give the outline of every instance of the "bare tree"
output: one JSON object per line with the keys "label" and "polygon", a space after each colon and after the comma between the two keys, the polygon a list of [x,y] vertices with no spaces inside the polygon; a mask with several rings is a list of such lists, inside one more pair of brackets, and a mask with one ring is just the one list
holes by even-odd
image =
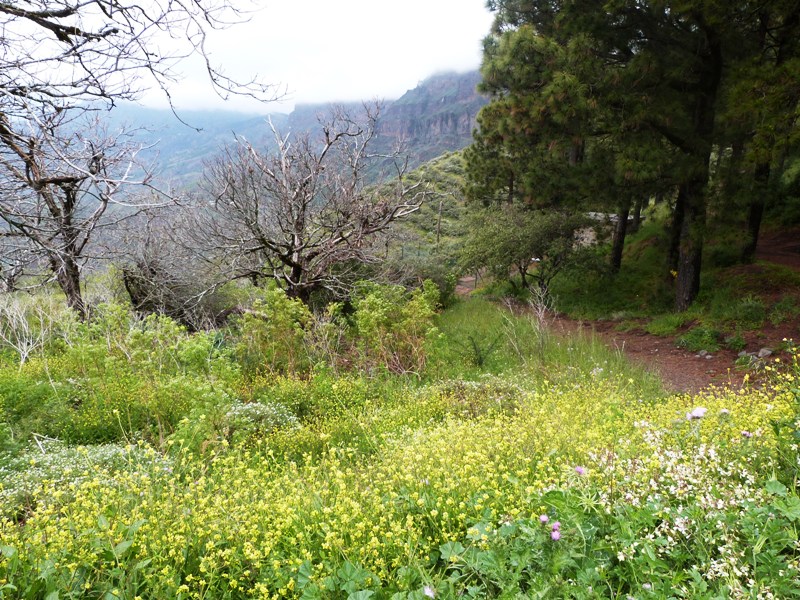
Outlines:
{"label": "bare tree", "polygon": [[[146,183],[148,175],[137,166],[136,157],[141,147],[131,142],[124,130],[112,136],[103,134],[98,125],[83,118],[75,119],[74,111],[64,110],[30,113],[28,122],[12,124],[0,113],[0,242],[7,241],[6,247],[21,251],[21,244],[28,250],[28,258],[17,255],[16,262],[8,271],[18,276],[23,262],[42,261],[65,295],[69,306],[82,318],[86,315],[81,290],[81,266],[86,259],[90,241],[98,229],[130,214],[129,210],[107,211],[110,205],[128,206],[119,197],[124,186],[134,183]],[[86,116],[82,109],[77,109],[78,118]]]}
{"label": "bare tree", "polygon": [[[230,278],[273,279],[292,296],[307,302],[313,292],[324,289],[339,293],[345,286],[351,271],[375,259],[373,244],[376,235],[388,229],[393,222],[418,210],[425,194],[421,184],[407,185],[405,179],[406,163],[397,154],[377,156],[369,152],[379,114],[379,106],[365,106],[363,115],[356,117],[338,109],[323,123],[320,135],[282,136],[272,128],[278,150],[272,155],[263,153],[243,139],[207,167],[205,191],[211,198],[211,204],[196,211],[202,218],[196,231],[205,242],[207,252],[216,254],[227,267]],[[381,171],[386,171],[386,184],[367,185],[368,176],[372,180]]]}
{"label": "bare tree", "polygon": [[83,129],[89,121],[80,117],[123,100],[135,100],[147,87],[158,87],[170,99],[169,86],[178,79],[174,68],[180,60],[194,54],[204,59],[210,80],[219,95],[244,94],[264,100],[274,99],[274,87],[255,81],[235,82],[210,63],[206,49],[207,34],[247,18],[236,0],[152,0],[142,3],[132,0],[11,0],[0,3],[0,226],[0,282],[5,290],[17,287],[24,267],[35,264],[51,272],[66,296],[68,304],[84,317],[85,309],[80,288],[80,271],[97,228],[109,221],[108,205],[119,201],[121,188],[136,178],[133,167],[137,150],[121,133],[111,136],[96,136]]}
{"label": "bare tree", "polygon": [[60,106],[80,104],[85,107],[97,99],[112,105],[117,101],[136,99],[144,89],[155,84],[169,96],[169,87],[177,78],[174,67],[182,59],[194,54],[203,58],[212,83],[219,94],[240,93],[264,99],[272,98],[274,87],[256,81],[235,82],[210,63],[206,50],[207,35],[211,30],[224,28],[247,18],[241,9],[242,3],[231,0],[150,0],[141,3],[136,0],[9,0],[0,4],[0,112],[9,119],[26,119],[32,104]]}
{"label": "bare tree", "polygon": [[193,226],[191,212],[183,205],[170,205],[161,207],[150,208],[116,228],[116,237],[121,252],[117,261],[122,275],[122,282],[134,309],[141,314],[159,313],[167,315],[196,331],[218,324],[218,320],[225,318],[231,308],[220,285],[223,281],[217,277],[218,268],[210,259],[187,242],[186,232]]}

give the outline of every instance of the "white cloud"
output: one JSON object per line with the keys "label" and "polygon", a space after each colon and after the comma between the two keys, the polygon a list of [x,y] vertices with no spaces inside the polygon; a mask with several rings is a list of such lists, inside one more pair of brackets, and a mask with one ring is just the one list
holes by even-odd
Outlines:
{"label": "white cloud", "polygon": [[[260,0],[261,8],[248,23],[238,24],[223,32],[215,32],[208,44],[214,65],[222,65],[227,74],[242,79],[257,73],[266,81],[282,84],[291,93],[283,109],[295,103],[379,98],[396,98],[433,73],[446,70],[466,71],[480,66],[481,39],[488,33],[492,18],[483,0],[407,0],[403,2],[376,0]],[[177,107],[185,109],[206,108],[264,109],[241,99],[223,104],[215,95],[198,60],[180,65],[187,77],[171,91]],[[149,94],[143,101],[151,105],[165,102],[156,94]]]}

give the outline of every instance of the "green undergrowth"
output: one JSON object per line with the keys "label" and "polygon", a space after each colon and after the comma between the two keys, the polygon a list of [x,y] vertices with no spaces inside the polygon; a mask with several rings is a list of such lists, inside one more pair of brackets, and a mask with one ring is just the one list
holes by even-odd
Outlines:
{"label": "green undergrowth", "polygon": [[597,264],[595,269],[577,268],[568,270],[554,281],[552,292],[559,310],[575,318],[618,321],[626,328],[639,328],[654,335],[676,337],[678,345],[694,350],[715,350],[723,347],[742,350],[742,333],[758,330],[766,326],[778,327],[800,316],[800,273],[790,267],[766,262],[744,265],[715,258],[718,247],[710,244],[702,274],[700,295],[686,312],[678,313],[673,312],[674,293],[673,283],[665,273],[666,238],[664,224],[655,218],[627,239],[621,271],[612,275],[604,264]]}
{"label": "green undergrowth", "polygon": [[[713,390],[697,396],[667,395],[654,380],[581,331],[568,338],[555,336],[533,306],[503,307],[478,299],[458,303],[438,316],[427,313],[424,295],[372,288],[350,316],[331,313],[319,324],[280,297],[264,296],[265,304],[282,313],[271,321],[260,304],[227,332],[189,333],[163,317],[139,320],[119,307],[106,307],[103,317],[45,345],[21,364],[15,351],[5,353],[0,372],[0,546],[0,598],[301,598],[305,599],[546,598],[786,598],[800,595],[800,499],[797,494],[797,446],[800,436],[796,362],[768,364],[769,383],[759,389]],[[399,328],[397,315],[414,315],[415,324]],[[334,342],[339,350],[336,361],[325,361]]]}

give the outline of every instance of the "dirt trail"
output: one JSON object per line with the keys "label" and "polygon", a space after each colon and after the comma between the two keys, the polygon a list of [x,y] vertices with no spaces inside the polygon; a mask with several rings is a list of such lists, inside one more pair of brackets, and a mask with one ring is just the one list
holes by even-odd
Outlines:
{"label": "dirt trail", "polygon": [[[666,387],[672,391],[693,393],[711,386],[721,387],[726,386],[741,387],[745,371],[736,367],[738,352],[724,349],[702,356],[676,346],[675,336],[665,337],[653,336],[641,330],[629,331],[616,331],[617,323],[609,321],[584,322],[558,317],[553,324],[554,330],[561,333],[570,333],[580,328],[592,330],[603,339],[609,347],[623,351],[631,360],[659,374]],[[757,249],[755,259],[785,265],[800,271],[800,229],[763,233]],[[779,356],[778,350],[784,337],[800,341],[800,318],[795,318],[773,326],[768,321],[760,331],[745,333],[746,351],[757,352],[763,348],[771,348]],[[473,277],[459,282],[458,292],[465,295],[474,289],[475,282]],[[747,265],[741,269],[759,269],[758,265]]]}

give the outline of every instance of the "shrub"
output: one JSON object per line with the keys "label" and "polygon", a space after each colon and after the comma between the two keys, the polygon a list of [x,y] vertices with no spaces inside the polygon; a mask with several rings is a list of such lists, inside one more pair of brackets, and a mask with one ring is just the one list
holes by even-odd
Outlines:
{"label": "shrub", "polygon": [[431,343],[438,337],[438,331],[433,322],[439,298],[438,289],[432,281],[425,281],[422,287],[409,292],[401,286],[364,284],[353,300],[355,331],[357,341],[359,366],[372,373],[382,370],[397,374],[412,373],[420,376],[425,367]]}
{"label": "shrub", "polygon": [[74,500],[73,490],[82,482],[88,479],[93,471],[101,469],[109,473],[146,467],[171,471],[171,462],[143,446],[108,444],[70,447],[57,440],[39,437],[37,441],[20,454],[7,460],[4,466],[0,467],[0,520],[4,517],[22,521],[28,513],[34,513],[39,503],[60,503]]}
{"label": "shrub", "polygon": [[692,319],[684,313],[670,313],[655,317],[645,326],[645,331],[653,335],[662,336],[674,335],[678,329]]}
{"label": "shrub", "polygon": [[719,344],[720,332],[714,329],[703,326],[696,326],[677,339],[677,345],[690,351],[695,352],[703,350],[710,351],[715,351],[719,350]]}
{"label": "shrub", "polygon": [[751,329],[760,327],[766,318],[767,314],[766,307],[761,299],[752,295],[748,295],[737,302],[734,309],[733,316],[736,323],[740,326],[747,329]]}
{"label": "shrub", "polygon": [[792,318],[800,313],[800,307],[798,307],[795,299],[790,296],[785,296],[773,305],[769,312],[768,317],[770,322],[774,327],[785,321]]}
{"label": "shrub", "polygon": [[255,301],[252,309],[241,316],[235,324],[235,334],[234,345],[236,357],[244,373],[251,376],[264,373],[296,374],[306,372],[311,366],[304,342],[306,331],[313,317],[301,300],[288,298],[284,291],[273,286],[263,292],[262,297]]}
{"label": "shrub", "polygon": [[257,438],[264,438],[277,429],[296,429],[299,425],[298,419],[284,405],[274,402],[258,403],[260,402],[244,403],[236,401],[230,406],[225,414],[225,434],[228,441],[235,445],[249,442]]}

